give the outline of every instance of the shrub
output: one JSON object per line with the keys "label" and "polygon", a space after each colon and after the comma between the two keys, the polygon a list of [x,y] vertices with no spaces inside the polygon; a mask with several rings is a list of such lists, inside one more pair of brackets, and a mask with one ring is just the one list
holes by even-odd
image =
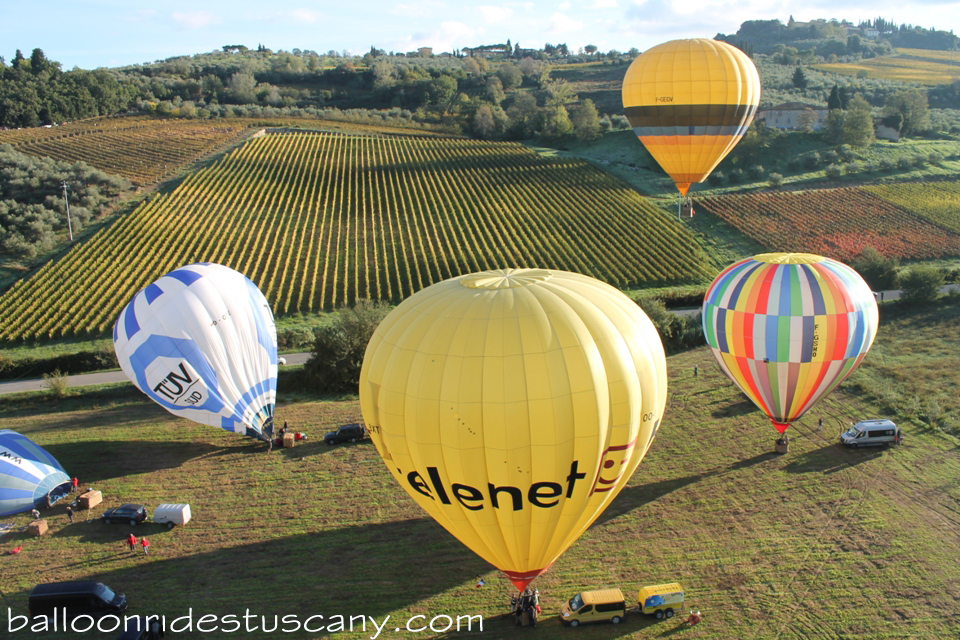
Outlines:
{"label": "shrub", "polygon": [[668,311],[663,301],[655,298],[641,298],[637,302],[653,323],[659,332],[666,352],[670,354],[692,348],[702,346],[704,339],[700,314],[693,317],[682,317]]}
{"label": "shrub", "polygon": [[296,327],[277,330],[278,350],[304,349],[312,347],[316,336],[314,330],[306,327]]}
{"label": "shrub", "polygon": [[787,165],[787,169],[792,172],[797,172],[802,168],[802,164],[800,158],[794,158],[788,159]]}
{"label": "shrub", "polygon": [[832,150],[827,150],[822,156],[822,162],[828,165],[835,164],[840,162],[840,156],[836,151]]}
{"label": "shrub", "polygon": [[366,347],[376,328],[389,311],[389,304],[362,299],[357,301],[354,307],[341,309],[338,318],[333,323],[321,327],[316,333],[316,337],[310,358],[304,365],[304,372],[310,386],[316,391],[326,393],[349,392],[357,393],[361,367]]}
{"label": "shrub", "polygon": [[708,183],[712,186],[719,186],[723,184],[726,178],[725,174],[721,171],[715,171],[709,175],[708,179]]}
{"label": "shrub", "polygon": [[904,156],[897,159],[896,164],[897,168],[901,170],[907,170],[911,169],[913,165],[910,158]]}
{"label": "shrub", "polygon": [[835,179],[839,178],[842,174],[842,169],[840,165],[836,164],[829,164],[824,170],[825,176],[830,179]]}
{"label": "shrub", "polygon": [[900,285],[902,292],[902,302],[907,305],[919,305],[928,304],[936,300],[939,296],[939,289],[944,283],[944,274],[940,269],[927,265],[915,265],[901,278]]}
{"label": "shrub", "polygon": [[749,166],[747,170],[747,175],[753,180],[759,180],[765,175],[765,170],[763,166],[758,164]]}
{"label": "shrub", "polygon": [[868,246],[849,264],[853,267],[874,291],[896,289],[898,285],[898,275],[899,263],[897,259],[884,257],[877,249]]}
{"label": "shrub", "polygon": [[911,160],[912,165],[918,168],[922,168],[926,166],[928,160],[927,156],[920,154],[916,154]]}
{"label": "shrub", "polygon": [[878,166],[881,171],[890,171],[894,169],[896,165],[894,161],[888,158],[883,158],[878,161]]}
{"label": "shrub", "polygon": [[821,163],[821,157],[818,152],[814,152],[804,157],[804,166],[808,169],[816,169]]}
{"label": "shrub", "polygon": [[844,167],[844,172],[849,175],[858,173],[862,171],[863,169],[862,165],[858,162],[854,161],[847,163]]}
{"label": "shrub", "polygon": [[744,171],[738,168],[735,168],[730,172],[729,177],[729,181],[733,184],[739,184],[743,182],[744,176]]}
{"label": "shrub", "polygon": [[783,183],[783,176],[780,174],[775,172],[768,175],[768,183],[771,188],[780,188]]}
{"label": "shrub", "polygon": [[52,372],[44,375],[42,377],[50,391],[51,395],[57,398],[61,398],[67,396],[68,382],[68,375],[57,370]]}
{"label": "shrub", "polygon": [[944,159],[944,155],[940,153],[935,151],[928,154],[927,159],[931,164],[935,165],[940,166]]}
{"label": "shrub", "polygon": [[846,144],[842,144],[836,151],[839,158],[844,162],[848,162],[852,161],[856,159],[856,155],[853,151],[850,145]]}

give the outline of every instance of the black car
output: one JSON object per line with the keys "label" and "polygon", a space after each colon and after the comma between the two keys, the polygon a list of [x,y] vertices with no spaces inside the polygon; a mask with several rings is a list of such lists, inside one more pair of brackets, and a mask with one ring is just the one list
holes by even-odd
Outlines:
{"label": "black car", "polygon": [[148,516],[147,511],[144,506],[137,504],[125,504],[118,507],[107,509],[101,516],[101,521],[105,523],[119,523],[128,522],[132,527],[146,520]]}
{"label": "black car", "polygon": [[324,437],[324,442],[329,445],[346,442],[356,442],[365,438],[367,434],[366,429],[359,422],[340,426],[336,431],[327,433]]}

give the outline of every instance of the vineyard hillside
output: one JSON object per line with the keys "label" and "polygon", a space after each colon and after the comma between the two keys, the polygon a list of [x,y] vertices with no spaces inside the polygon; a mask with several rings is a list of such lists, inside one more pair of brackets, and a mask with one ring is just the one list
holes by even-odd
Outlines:
{"label": "vineyard hillside", "polygon": [[22,153],[72,163],[82,161],[100,170],[129,179],[136,186],[150,185],[178,172],[201,157],[234,140],[249,128],[245,121],[161,120],[145,117],[101,118],[62,125],[55,127],[0,131],[0,144],[9,144]]}
{"label": "vineyard hillside", "polygon": [[711,197],[698,200],[698,209],[709,211],[770,250],[813,253],[849,262],[867,247],[873,247],[886,256],[901,259],[929,259],[960,256],[960,233],[863,188],[838,188],[806,191],[752,193]]}
{"label": "vineyard hillside", "polygon": [[704,254],[688,228],[626,186],[582,160],[544,158],[520,144],[428,137],[389,137],[318,132],[310,133],[274,133],[253,138],[210,165],[189,175],[171,193],[154,197],[59,260],[47,264],[0,297],[0,337],[5,340],[107,335],[121,307],[141,288],[172,268],[195,261],[211,261],[237,268],[261,287],[277,315],[330,310],[362,298],[398,301],[429,284],[464,273],[511,266],[555,268],[587,274],[620,287],[705,282],[713,276]]}
{"label": "vineyard hillside", "polygon": [[931,221],[944,227],[955,233],[960,233],[960,181],[941,181],[939,182],[918,182],[865,186],[865,190],[899,206],[915,212]]}
{"label": "vineyard hillside", "polygon": [[860,77],[930,85],[949,84],[955,82],[960,74],[960,52],[902,48],[898,48],[896,54],[861,60],[848,63],[828,63],[812,65],[815,68],[824,71]]}

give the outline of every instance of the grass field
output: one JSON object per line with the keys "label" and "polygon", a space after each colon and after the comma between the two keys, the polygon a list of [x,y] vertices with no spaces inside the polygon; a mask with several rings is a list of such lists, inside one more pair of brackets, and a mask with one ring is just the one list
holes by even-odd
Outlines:
{"label": "grass field", "polygon": [[[40,396],[1,399],[5,425],[38,440],[85,484],[103,490],[106,502],[89,516],[123,502],[190,502],[196,518],[186,526],[169,531],[148,523],[136,532],[151,537],[151,556],[128,554],[122,541],[131,528],[94,522],[68,523],[60,505],[48,515],[52,532],[38,540],[15,534],[0,542],[0,553],[22,543],[18,556],[0,555],[0,587],[5,595],[0,625],[7,625],[5,606],[22,615],[30,587],[40,581],[95,578],[128,593],[131,613],[157,613],[169,617],[212,615],[284,615],[362,615],[390,621],[380,638],[566,638],[731,638],[886,637],[945,638],[960,635],[960,567],[953,561],[960,549],[960,443],[938,427],[956,425],[960,308],[955,300],[937,312],[883,315],[877,346],[852,379],[794,427],[789,454],[773,454],[774,429],[716,369],[705,347],[669,358],[670,398],[660,435],[632,481],[587,533],[537,582],[546,614],[537,630],[517,629],[506,615],[509,583],[419,511],[391,478],[370,442],[328,448],[320,441],[323,431],[360,418],[356,399],[318,400],[285,397],[282,379],[277,416],[311,435],[304,446],[270,453],[247,439],[176,419],[122,386],[52,401]],[[618,586],[632,599],[641,585],[677,579],[686,587],[688,605],[704,612],[704,622],[687,629],[680,618],[658,622],[630,615],[624,623],[562,631],[555,613],[563,600],[584,589]],[[850,421],[880,415],[879,405],[897,407],[907,443],[891,450],[847,451],[835,444],[838,431]],[[413,615],[412,627],[475,613],[484,616],[483,632],[395,632]],[[908,402],[937,390],[944,404],[937,422],[923,422]],[[166,637],[280,637],[280,633],[193,634]],[[368,631],[336,634],[336,638],[370,638],[375,632],[368,620]],[[298,632],[281,637],[324,638],[329,634]],[[11,638],[54,638],[62,635],[21,633]],[[886,390],[888,398],[877,402],[869,394]],[[483,589],[473,587],[478,574],[487,580]],[[5,519],[23,525],[28,516]],[[76,636],[107,639],[109,633]]]}

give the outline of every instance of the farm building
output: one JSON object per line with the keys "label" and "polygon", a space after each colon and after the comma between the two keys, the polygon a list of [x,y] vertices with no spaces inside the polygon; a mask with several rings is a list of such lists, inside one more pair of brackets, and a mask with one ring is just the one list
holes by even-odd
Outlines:
{"label": "farm building", "polygon": [[808,126],[815,130],[819,130],[828,112],[826,107],[813,106],[798,102],[789,102],[758,110],[756,117],[756,121],[762,121],[769,127],[787,130],[797,130]]}

